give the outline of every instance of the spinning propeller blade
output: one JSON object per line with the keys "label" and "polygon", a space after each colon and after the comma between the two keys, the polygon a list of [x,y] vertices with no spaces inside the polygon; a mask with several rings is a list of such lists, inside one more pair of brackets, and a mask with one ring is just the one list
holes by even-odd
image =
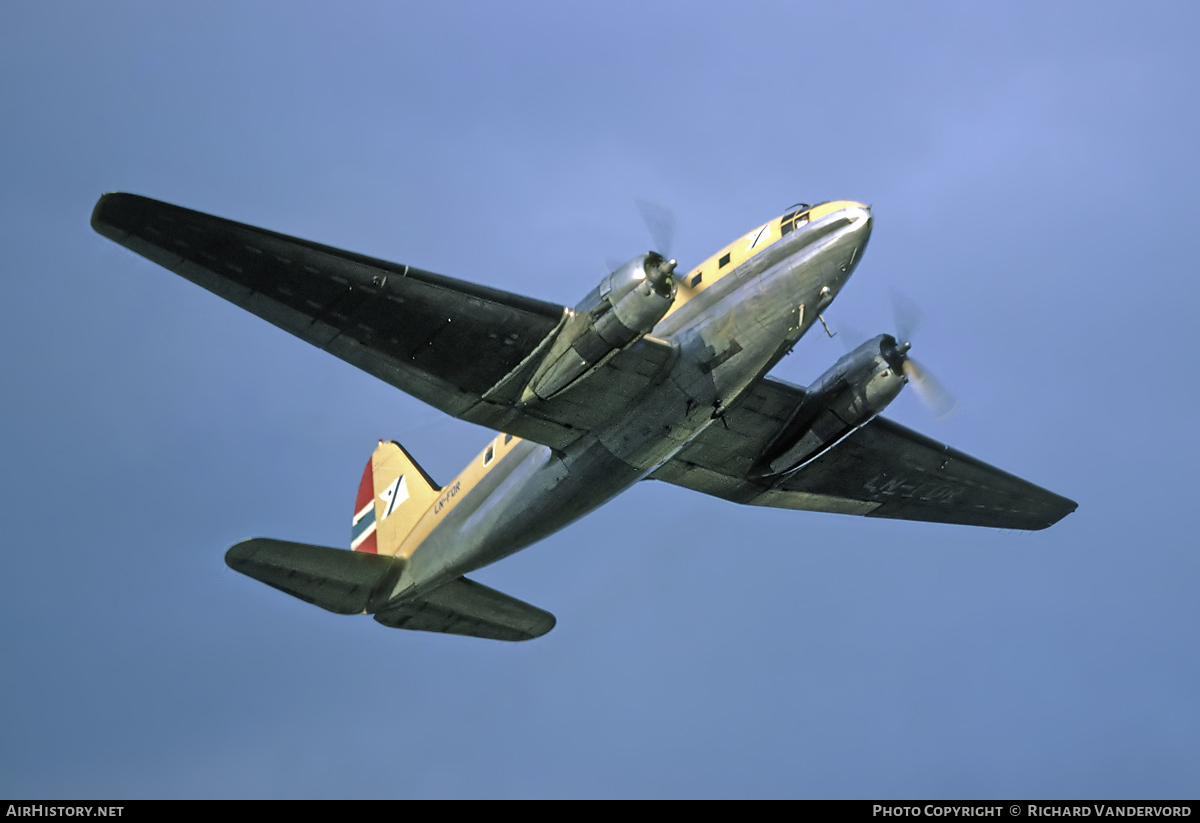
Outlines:
{"label": "spinning propeller blade", "polygon": [[958,401],[928,370],[923,368],[911,358],[905,357],[902,367],[905,375],[916,390],[919,398],[936,418],[943,419],[953,413],[958,408]]}
{"label": "spinning propeller blade", "polygon": [[665,258],[671,259],[677,222],[674,212],[668,206],[638,198],[635,202],[645,225],[659,253]]}
{"label": "spinning propeller blade", "polygon": [[898,367],[913,386],[922,402],[936,418],[943,419],[955,411],[959,401],[933,375],[930,371],[908,356],[914,334],[923,319],[923,313],[915,302],[894,289],[891,294],[897,341],[888,359],[894,367]]}

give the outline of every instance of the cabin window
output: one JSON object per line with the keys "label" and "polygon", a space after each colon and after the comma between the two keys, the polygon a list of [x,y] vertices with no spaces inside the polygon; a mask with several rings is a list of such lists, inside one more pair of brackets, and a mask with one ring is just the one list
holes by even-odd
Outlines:
{"label": "cabin window", "polygon": [[488,447],[483,456],[483,465],[486,466],[493,460],[495,451],[495,444],[491,443]]}
{"label": "cabin window", "polygon": [[697,271],[688,283],[691,288],[695,288],[702,280],[702,271]]}
{"label": "cabin window", "polygon": [[505,433],[503,441],[505,445],[509,444],[513,439],[513,435],[509,433]]}
{"label": "cabin window", "polygon": [[719,268],[723,268],[730,263],[731,255],[730,253],[727,253],[721,257],[719,261]]}

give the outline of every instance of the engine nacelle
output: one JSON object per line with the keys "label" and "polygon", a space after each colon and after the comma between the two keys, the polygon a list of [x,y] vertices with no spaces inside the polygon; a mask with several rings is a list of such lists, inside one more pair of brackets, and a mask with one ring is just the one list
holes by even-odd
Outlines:
{"label": "engine nacelle", "polygon": [[879,335],[844,356],[807,389],[805,396],[788,421],[766,447],[751,469],[751,474],[760,477],[786,476],[819,456],[875,417],[896,397],[907,382],[903,366],[908,343],[899,343],[890,335]]}
{"label": "engine nacelle", "polygon": [[677,263],[652,252],[635,258],[608,275],[572,312],[566,324],[527,386],[523,400],[527,402],[535,397],[546,400],[563,391],[594,368],[611,352],[622,348],[653,329],[673,304],[676,288],[672,274]]}

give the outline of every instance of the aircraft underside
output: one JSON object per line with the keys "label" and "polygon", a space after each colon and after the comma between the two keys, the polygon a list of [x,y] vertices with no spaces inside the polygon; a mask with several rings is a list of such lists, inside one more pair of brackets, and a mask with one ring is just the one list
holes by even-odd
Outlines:
{"label": "aircraft underside", "polygon": [[91,223],[98,232],[305,340],[454,416],[501,432],[461,474],[443,487],[434,482],[399,444],[381,442],[364,470],[352,522],[351,551],[259,538],[237,544],[226,554],[230,567],[337,614],[370,613],[383,625],[515,641],[537,637],[554,627],[553,615],[462,576],[544,538],[647,477],[744,504],[1013,529],[1044,529],[1075,509],[1075,503],[886,420],[878,415],[909,381],[921,377],[905,341],[881,334],[847,354],[807,389],[766,376],[837,295],[861,259],[872,229],[869,208],[849,200],[798,207],[745,235],[686,273],[657,252],[640,255],[613,272],[572,309],[305,241],[132,195],[110,193],[98,201]]}

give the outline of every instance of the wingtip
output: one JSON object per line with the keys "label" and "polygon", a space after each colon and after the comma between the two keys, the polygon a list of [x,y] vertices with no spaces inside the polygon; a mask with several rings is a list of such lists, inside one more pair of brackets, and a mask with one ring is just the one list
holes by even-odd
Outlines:
{"label": "wingtip", "polygon": [[105,193],[100,196],[95,205],[91,214],[90,223],[92,229],[98,233],[102,233],[101,228],[103,224],[102,214],[105,209],[107,202],[113,195],[113,193]]}
{"label": "wingtip", "polygon": [[524,640],[532,640],[544,636],[554,629],[557,624],[557,620],[555,616],[548,612],[544,612],[544,616],[535,626],[531,628],[529,637]]}
{"label": "wingtip", "polygon": [[1062,498],[1063,504],[1058,512],[1049,520],[1043,525],[1033,530],[1038,531],[1050,528],[1060,522],[1078,509],[1078,502],[1066,498]]}
{"label": "wingtip", "polygon": [[225,554],[225,561],[228,567],[237,571],[242,571],[245,562],[253,558],[261,544],[263,538],[250,538],[238,542],[229,548]]}
{"label": "wingtip", "polygon": [[113,208],[119,204],[122,200],[132,196],[121,192],[106,192],[99,197],[93,209],[90,220],[90,225],[97,233],[108,236],[107,230],[112,226],[112,221],[108,218]]}

